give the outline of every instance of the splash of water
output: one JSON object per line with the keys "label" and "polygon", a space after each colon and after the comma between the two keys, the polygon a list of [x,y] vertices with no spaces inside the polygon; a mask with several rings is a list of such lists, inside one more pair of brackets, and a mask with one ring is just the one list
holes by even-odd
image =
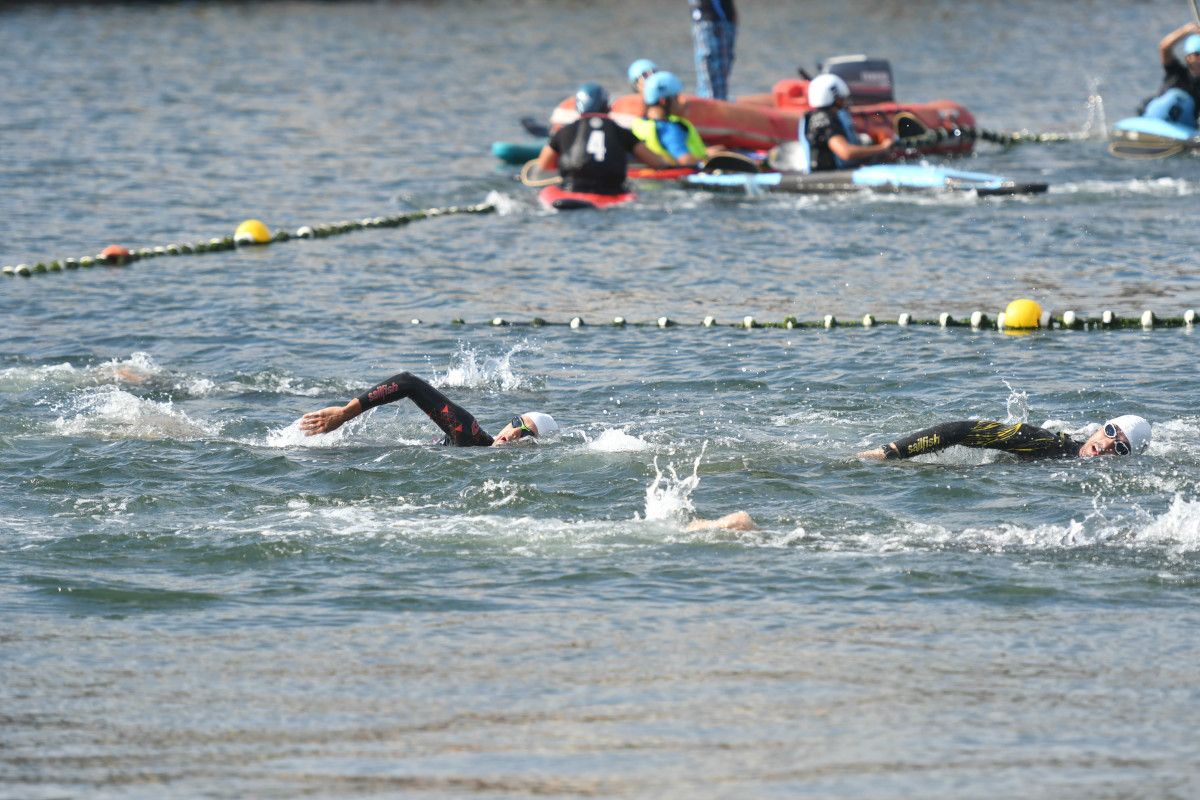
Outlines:
{"label": "splash of water", "polygon": [[1086,107],[1087,113],[1087,119],[1082,130],[1083,138],[1104,138],[1107,134],[1107,127],[1103,98],[1099,90],[1100,82],[1099,78],[1094,77],[1089,79],[1089,94]]}
{"label": "splash of water", "polygon": [[520,353],[538,351],[526,339],[514,344],[508,351],[497,356],[482,356],[469,346],[461,343],[452,360],[452,364],[443,376],[435,376],[434,383],[443,387],[480,388],[496,388],[506,391],[528,388],[528,381],[515,372],[513,366],[513,357]]}
{"label": "splash of water", "polygon": [[643,439],[617,429],[606,429],[593,440],[588,441],[587,445],[588,449],[600,452],[635,452],[650,449],[650,444]]}
{"label": "splash of water", "polygon": [[645,520],[667,520],[682,521],[694,515],[694,506],[690,497],[699,484],[698,469],[708,444],[705,440],[692,468],[692,474],[683,478],[679,477],[673,464],[667,464],[668,476],[659,467],[657,456],[653,462],[655,476],[646,489]]}
{"label": "splash of water", "polygon": [[1029,418],[1029,400],[1027,392],[1017,390],[1007,381],[1003,381],[1004,385],[1008,388],[1009,394],[1006,400],[1006,422],[1013,423],[1027,423]]}

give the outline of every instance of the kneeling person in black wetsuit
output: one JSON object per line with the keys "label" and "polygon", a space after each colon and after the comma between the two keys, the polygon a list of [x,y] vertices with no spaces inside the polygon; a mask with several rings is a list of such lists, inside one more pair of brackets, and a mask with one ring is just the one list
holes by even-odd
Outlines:
{"label": "kneeling person in black wetsuit", "polygon": [[812,108],[802,118],[798,135],[801,144],[807,147],[809,163],[805,171],[816,172],[851,168],[885,153],[898,143],[894,137],[876,144],[861,144],[847,106],[851,91],[844,80],[834,74],[822,74],[811,80],[808,89],[808,102]]}
{"label": "kneeling person in black wetsuit", "polygon": [[551,415],[541,412],[528,412],[513,416],[510,422],[493,438],[482,429],[474,417],[424,380],[408,372],[402,372],[387,379],[342,406],[333,406],[305,414],[300,421],[300,429],[308,436],[332,431],[371,408],[406,398],[411,400],[446,434],[441,444],[456,446],[497,446],[517,441],[525,436],[539,437],[557,432],[559,427]]}
{"label": "kneeling person in black wetsuit", "polygon": [[1024,459],[1047,458],[1088,458],[1105,455],[1128,455],[1144,451],[1150,444],[1151,426],[1144,418],[1134,415],[1124,415],[1108,421],[1084,442],[1075,441],[1063,433],[1056,433],[1040,427],[1021,423],[1009,424],[984,420],[970,420],[949,422],[913,433],[882,447],[859,453],[858,458],[879,459],[902,459],[939,451],[954,445],[1002,450]]}
{"label": "kneeling person in black wetsuit", "polygon": [[559,171],[563,178],[565,190],[576,192],[607,195],[621,194],[626,191],[625,185],[628,154],[633,153],[639,160],[656,169],[666,168],[672,165],[652,152],[629,130],[620,126],[608,116],[609,102],[608,95],[598,83],[585,83],[576,92],[575,102],[580,118],[555,132],[539,154],[537,167],[544,172]]}

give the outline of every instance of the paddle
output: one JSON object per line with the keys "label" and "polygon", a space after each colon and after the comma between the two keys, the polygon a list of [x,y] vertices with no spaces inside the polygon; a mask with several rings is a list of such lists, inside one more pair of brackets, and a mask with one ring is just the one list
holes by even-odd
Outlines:
{"label": "paddle", "polygon": [[522,168],[519,175],[520,181],[526,186],[537,188],[562,183],[562,176],[557,174],[549,175],[538,169],[538,162],[536,158],[525,163]]}
{"label": "paddle", "polygon": [[550,133],[549,127],[545,124],[538,121],[532,117],[527,116],[520,119],[520,123],[526,131],[535,137],[541,138],[545,138],[549,137]]}
{"label": "paddle", "polygon": [[1110,153],[1117,157],[1129,160],[1147,160],[1167,158],[1177,155],[1187,150],[1200,148],[1200,138],[1181,140],[1141,133],[1135,133],[1130,137],[1112,138],[1108,147]]}

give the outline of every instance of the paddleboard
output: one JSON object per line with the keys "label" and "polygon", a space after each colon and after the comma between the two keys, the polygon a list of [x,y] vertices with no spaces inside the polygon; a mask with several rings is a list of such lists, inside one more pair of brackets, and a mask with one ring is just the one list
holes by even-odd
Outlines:
{"label": "paddleboard", "polygon": [[614,195],[608,195],[566,191],[556,184],[540,189],[538,196],[539,200],[544,206],[558,210],[596,209],[629,203],[637,199],[636,193],[630,192]]}
{"label": "paddleboard", "polygon": [[906,191],[973,191],[982,196],[995,195],[1033,194],[1045,192],[1049,185],[1041,182],[1018,182],[996,175],[920,165],[899,165],[888,164],[863,167],[853,170],[842,170],[812,173],[705,174],[696,174],[683,177],[678,182],[688,187],[714,190],[757,191],[814,194],[865,191],[901,192]]}
{"label": "paddleboard", "polygon": [[[1200,135],[1200,130],[1195,128],[1159,118],[1142,116],[1122,119],[1114,125],[1114,134],[1134,134],[1173,139],[1181,142],[1185,142]],[[1121,138],[1137,138],[1127,136]]]}
{"label": "paddleboard", "polygon": [[515,143],[498,141],[492,143],[492,155],[505,163],[519,165],[538,157],[545,142]]}
{"label": "paddleboard", "polygon": [[1187,152],[1200,154],[1200,130],[1159,117],[1140,116],[1119,120],[1111,131],[1108,149],[1111,154],[1124,159],[1147,160],[1167,158]]}

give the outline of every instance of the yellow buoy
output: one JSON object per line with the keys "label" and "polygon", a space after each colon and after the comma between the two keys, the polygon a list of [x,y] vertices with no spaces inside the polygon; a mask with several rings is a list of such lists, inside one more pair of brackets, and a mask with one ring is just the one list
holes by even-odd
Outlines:
{"label": "yellow buoy", "polygon": [[1004,327],[1010,329],[1035,329],[1039,327],[1042,311],[1038,303],[1030,299],[1018,299],[1009,303],[1004,313]]}
{"label": "yellow buoy", "polygon": [[256,219],[250,219],[241,223],[237,228],[234,235],[235,242],[242,244],[267,244],[271,238],[270,231],[264,223]]}

